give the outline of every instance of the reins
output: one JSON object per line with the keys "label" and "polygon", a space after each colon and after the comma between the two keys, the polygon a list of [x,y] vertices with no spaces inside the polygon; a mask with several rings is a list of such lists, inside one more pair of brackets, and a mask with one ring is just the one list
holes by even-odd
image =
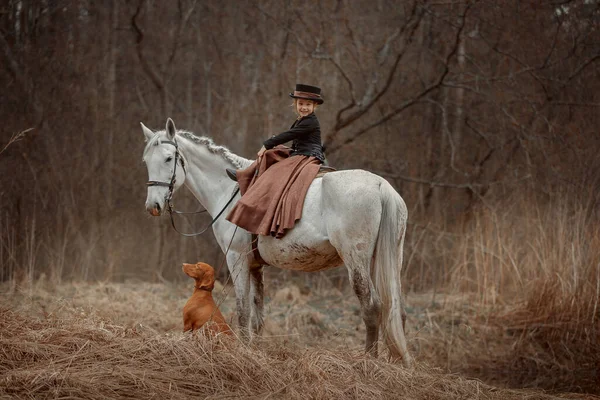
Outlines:
{"label": "reins", "polygon": [[205,210],[194,212],[185,212],[174,210],[170,198],[167,202],[172,226],[176,232],[185,237],[192,237],[200,235],[206,232],[210,228],[212,227],[217,220],[223,213],[234,199],[239,191],[239,186],[236,186],[232,196],[221,210],[212,220],[205,228],[198,232],[192,233],[185,233],[178,230],[175,225],[174,221],[173,214],[193,214],[207,211]]}

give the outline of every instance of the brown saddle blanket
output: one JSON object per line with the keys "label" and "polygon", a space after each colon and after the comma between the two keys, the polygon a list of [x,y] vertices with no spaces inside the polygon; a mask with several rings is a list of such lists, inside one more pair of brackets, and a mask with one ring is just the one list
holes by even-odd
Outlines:
{"label": "brown saddle blanket", "polygon": [[229,221],[254,234],[271,235],[277,238],[283,237],[287,230],[291,229],[301,217],[305,197],[310,185],[315,178],[336,169],[319,164],[319,160],[314,157],[300,155],[290,156],[291,149],[284,146],[278,146],[267,151],[246,169],[237,171],[237,178],[242,196],[227,217]]}
{"label": "brown saddle blanket", "polygon": [[316,176],[317,178],[320,177],[321,177],[327,173],[338,171],[334,168],[329,166],[320,165],[319,171],[318,172]]}

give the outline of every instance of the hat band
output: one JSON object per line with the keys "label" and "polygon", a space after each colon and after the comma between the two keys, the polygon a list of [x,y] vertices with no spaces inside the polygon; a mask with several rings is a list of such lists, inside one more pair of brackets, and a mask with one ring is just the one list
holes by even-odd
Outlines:
{"label": "hat band", "polygon": [[317,94],[308,92],[298,91],[294,91],[294,96],[297,97],[304,97],[308,98],[321,99],[321,96]]}

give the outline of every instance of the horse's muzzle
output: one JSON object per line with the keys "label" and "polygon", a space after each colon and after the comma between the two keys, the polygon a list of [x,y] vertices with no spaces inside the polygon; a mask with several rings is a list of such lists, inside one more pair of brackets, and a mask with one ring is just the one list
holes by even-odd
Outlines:
{"label": "horse's muzzle", "polygon": [[162,211],[160,205],[157,203],[156,202],[153,206],[149,206],[147,207],[147,211],[153,216],[160,216]]}

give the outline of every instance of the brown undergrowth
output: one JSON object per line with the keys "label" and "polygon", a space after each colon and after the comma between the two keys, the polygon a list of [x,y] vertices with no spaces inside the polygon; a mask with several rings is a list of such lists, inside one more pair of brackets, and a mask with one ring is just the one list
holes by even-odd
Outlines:
{"label": "brown undergrowth", "polygon": [[547,315],[540,310],[535,314],[527,310],[527,304],[498,306],[482,309],[473,299],[463,295],[446,297],[439,295],[441,303],[430,304],[418,310],[410,310],[422,314],[413,316],[414,327],[412,341],[418,351],[419,360],[439,367],[446,371],[480,379],[487,383],[504,387],[541,388],[555,392],[576,392],[600,395],[600,341],[597,332],[579,332],[572,319],[559,320],[561,314]]}
{"label": "brown undergrowth", "polygon": [[[400,365],[365,356],[362,351],[364,333],[356,302],[349,291],[327,290],[304,294],[295,284],[276,289],[268,279],[267,290],[273,294],[267,301],[266,327],[263,337],[248,345],[235,341],[216,342],[181,332],[181,308],[187,299],[190,286],[140,283],[76,284],[48,287],[43,284],[5,294],[0,303],[0,397],[15,398],[192,398],[304,398],[501,399],[591,398],[584,395],[495,387],[472,378],[474,356],[483,340],[497,343],[497,356],[508,350],[501,341],[490,337],[502,331],[491,323],[486,330],[462,297],[444,296],[444,301],[433,307],[430,294],[412,296],[409,312],[413,320],[408,335],[418,360],[414,369],[407,370]],[[460,375],[448,373],[447,359],[462,357],[465,367]],[[224,298],[217,294],[222,309],[229,320],[234,317],[232,296]],[[418,322],[424,319],[430,321],[417,332]],[[488,360],[493,358],[494,349],[488,349]]]}
{"label": "brown undergrowth", "polygon": [[555,198],[544,203],[533,201],[531,197],[525,196],[483,208],[470,215],[463,227],[452,232],[432,229],[423,232],[421,246],[412,249],[420,254],[438,256],[443,254],[443,258],[429,261],[441,266],[437,275],[442,290],[451,295],[443,297],[444,306],[430,306],[431,319],[420,322],[422,330],[438,333],[426,339],[437,343],[424,357],[439,365],[446,358],[446,370],[459,372],[513,387],[542,387],[547,389],[577,391],[600,394],[600,231],[597,212],[590,201]]}
{"label": "brown undergrowth", "polygon": [[[403,283],[408,315],[407,338],[418,365],[411,371],[386,362],[384,355],[375,360],[362,355],[365,333],[358,301],[347,284],[345,269],[302,275],[266,268],[265,328],[262,337],[248,346],[238,342],[218,345],[182,334],[181,310],[193,290],[191,285],[139,282],[60,283],[42,278],[0,284],[0,397],[36,398],[43,397],[168,397],[343,398],[532,398],[571,397],[592,398],[600,393],[600,220],[596,209],[581,202],[553,200],[545,204],[526,201],[522,199],[480,209],[452,228],[414,225],[408,235]],[[217,288],[213,294],[227,320],[235,327],[235,298],[230,286]]]}

